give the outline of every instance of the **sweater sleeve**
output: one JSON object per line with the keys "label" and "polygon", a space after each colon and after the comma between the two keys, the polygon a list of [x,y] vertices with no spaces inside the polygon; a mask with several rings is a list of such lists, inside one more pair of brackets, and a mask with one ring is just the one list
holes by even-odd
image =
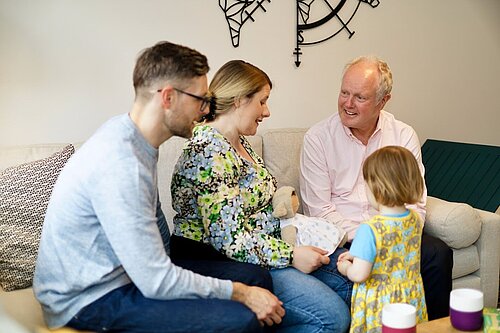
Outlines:
{"label": "sweater sleeve", "polygon": [[174,265],[167,254],[158,219],[158,193],[152,168],[143,165],[135,159],[121,161],[108,169],[108,172],[98,179],[92,186],[92,204],[98,217],[110,246],[114,254],[131,280],[146,297],[156,299],[197,298],[213,298],[230,299],[232,292],[232,285],[230,281],[217,279],[200,275]]}

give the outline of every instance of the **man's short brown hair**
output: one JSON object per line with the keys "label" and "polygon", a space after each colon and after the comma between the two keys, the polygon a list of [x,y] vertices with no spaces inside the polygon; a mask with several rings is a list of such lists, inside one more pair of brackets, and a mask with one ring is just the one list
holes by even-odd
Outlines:
{"label": "man's short brown hair", "polygon": [[209,68],[207,58],[196,50],[190,48],[165,41],[163,41],[143,50],[138,57],[133,74],[133,83],[136,95],[136,99],[140,96],[148,92],[158,84],[166,81],[173,82],[182,83],[195,77],[208,74]]}

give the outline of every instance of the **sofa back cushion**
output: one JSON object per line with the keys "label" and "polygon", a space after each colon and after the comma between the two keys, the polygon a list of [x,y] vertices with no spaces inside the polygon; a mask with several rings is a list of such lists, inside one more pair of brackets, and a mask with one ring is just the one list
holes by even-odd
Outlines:
{"label": "sofa back cushion", "polygon": [[[300,156],[303,143],[303,138],[307,130],[306,128],[285,128],[281,129],[271,129],[266,131],[262,134],[263,146],[263,157],[266,165],[269,170],[276,178],[278,183],[278,187],[285,186],[291,186],[295,188],[300,200],[299,176],[300,170]],[[302,207],[299,205],[299,213],[302,213]]]}
{"label": "sofa back cushion", "polygon": [[170,231],[172,232],[172,221],[174,216],[174,212],[172,208],[170,187],[173,170],[182,151],[186,139],[178,137],[172,137],[160,146],[158,166],[158,186],[161,205],[162,203],[162,210],[168,223]]}

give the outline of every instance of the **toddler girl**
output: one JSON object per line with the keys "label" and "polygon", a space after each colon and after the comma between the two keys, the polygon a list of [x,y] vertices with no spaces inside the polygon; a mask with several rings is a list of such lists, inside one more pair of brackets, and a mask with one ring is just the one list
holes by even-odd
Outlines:
{"label": "toddler girl", "polygon": [[354,282],[351,304],[351,312],[352,316],[350,332],[381,332],[381,313],[384,305],[390,303],[407,303],[417,307],[417,323],[428,320],[422,279],[420,272],[420,249],[423,223],[417,213],[406,208],[405,204],[414,204],[422,198],[424,183],[416,159],[410,151],[400,146],[386,146],[376,151],[367,158],[363,166],[363,174],[367,187],[367,194],[370,204],[380,213],[360,226],[352,243],[351,250],[340,255],[337,263],[339,272]]}

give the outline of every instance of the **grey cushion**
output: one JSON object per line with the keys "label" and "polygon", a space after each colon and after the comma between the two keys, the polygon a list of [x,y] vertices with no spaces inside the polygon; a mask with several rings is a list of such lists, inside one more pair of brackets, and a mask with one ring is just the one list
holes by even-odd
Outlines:
{"label": "grey cushion", "polygon": [[8,168],[1,172],[0,177],[0,286],[6,291],[31,287],[41,231],[46,210],[51,193],[56,180],[63,166],[74,152],[74,148],[71,144],[59,151],[46,158]]}
{"label": "grey cushion", "polygon": [[[286,128],[282,129],[274,129],[268,130],[263,133],[263,156],[266,166],[272,175],[277,178],[278,187],[287,186],[291,186],[295,188],[300,201],[299,175],[300,171],[300,156],[303,143],[303,137],[307,129],[303,128]],[[302,213],[302,204],[297,212]]]}
{"label": "grey cushion", "polygon": [[450,247],[454,249],[466,248],[477,241],[481,232],[481,221],[476,211],[468,204],[448,202],[434,197],[428,196],[427,201],[427,213],[424,231],[429,234],[442,240]]}
{"label": "grey cushion", "polygon": [[186,141],[186,139],[174,136],[161,145],[159,149],[158,174],[158,185],[160,201],[162,205],[162,210],[165,216],[171,232],[173,229],[172,221],[175,213],[171,205],[171,193],[170,189],[172,173],[179,157],[181,155],[183,147]]}
{"label": "grey cushion", "polygon": [[454,279],[466,276],[480,269],[480,262],[478,250],[474,244],[466,248],[458,249],[453,250],[453,263],[452,278]]}

